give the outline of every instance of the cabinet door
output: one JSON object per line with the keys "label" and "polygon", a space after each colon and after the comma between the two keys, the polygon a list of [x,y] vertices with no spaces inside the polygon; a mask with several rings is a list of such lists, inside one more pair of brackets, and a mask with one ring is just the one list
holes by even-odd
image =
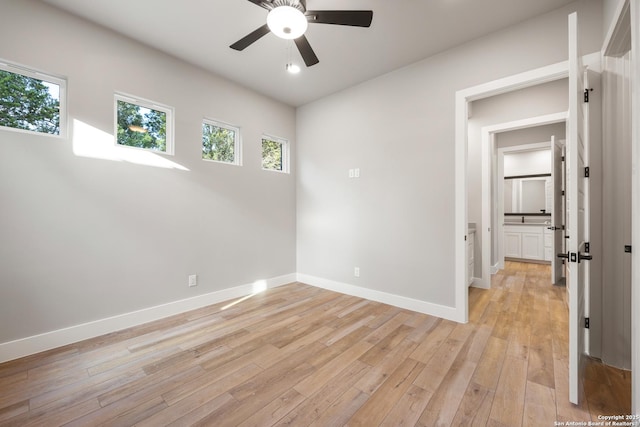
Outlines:
{"label": "cabinet door", "polygon": [[518,258],[522,258],[521,245],[521,233],[517,232],[504,232],[505,250],[505,257]]}
{"label": "cabinet door", "polygon": [[543,237],[542,233],[522,233],[522,258],[527,259],[541,260],[544,259],[543,247]]}

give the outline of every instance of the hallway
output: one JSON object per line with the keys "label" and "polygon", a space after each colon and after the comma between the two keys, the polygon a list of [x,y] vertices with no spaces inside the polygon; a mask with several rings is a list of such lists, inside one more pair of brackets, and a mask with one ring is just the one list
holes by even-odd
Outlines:
{"label": "hallway", "polygon": [[[589,358],[586,365],[584,386],[586,399],[579,408],[568,403],[568,313],[566,301],[566,288],[550,286],[550,265],[514,262],[506,262],[505,268],[493,276],[491,290],[470,289],[470,322],[478,323],[480,327],[492,327],[492,333],[483,357],[489,352],[495,352],[495,363],[501,366],[493,406],[500,403],[496,399],[505,396],[504,413],[523,411],[523,425],[552,425],[552,421],[572,421],[589,420],[598,421],[598,415],[610,415],[629,414],[631,410],[631,372],[611,368]],[[555,415],[549,412],[550,407],[556,407]],[[513,397],[522,397],[522,408],[518,403],[518,399]]]}

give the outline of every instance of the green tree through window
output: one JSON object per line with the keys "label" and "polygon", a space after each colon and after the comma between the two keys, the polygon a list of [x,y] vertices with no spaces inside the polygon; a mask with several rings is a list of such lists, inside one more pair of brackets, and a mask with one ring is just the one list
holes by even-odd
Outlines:
{"label": "green tree through window", "polygon": [[56,135],[60,135],[60,104],[59,95],[60,87],[55,84],[11,72],[0,70],[0,126],[32,131]]}
{"label": "green tree through window", "polygon": [[127,102],[118,100],[117,105],[117,143],[122,145],[147,149],[157,151],[166,152],[166,113]]}
{"label": "green tree through window", "polygon": [[231,163],[237,163],[236,156],[236,145],[237,135],[235,130],[214,124],[205,122],[202,127],[202,159]]}
{"label": "green tree through window", "polygon": [[283,143],[278,141],[270,140],[272,139],[262,138],[262,169],[283,171]]}

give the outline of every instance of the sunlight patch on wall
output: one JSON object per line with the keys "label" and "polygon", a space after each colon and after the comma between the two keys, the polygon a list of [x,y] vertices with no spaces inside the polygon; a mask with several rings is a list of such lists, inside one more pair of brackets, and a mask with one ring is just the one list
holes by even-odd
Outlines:
{"label": "sunlight patch on wall", "polygon": [[222,307],[221,310],[222,311],[226,310],[240,303],[249,299],[254,296],[267,290],[267,282],[264,280],[260,280],[255,282],[252,286],[252,293],[230,303]]}
{"label": "sunlight patch on wall", "polygon": [[114,142],[114,136],[79,120],[73,119],[72,137],[73,152],[76,156],[106,160],[116,161],[148,166],[170,169],[176,169],[186,171],[190,171],[187,168],[160,155],[141,149],[117,146]]}

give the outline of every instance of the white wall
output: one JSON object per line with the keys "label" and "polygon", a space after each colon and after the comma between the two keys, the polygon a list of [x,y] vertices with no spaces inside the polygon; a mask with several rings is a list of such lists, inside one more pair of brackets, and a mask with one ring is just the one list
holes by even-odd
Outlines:
{"label": "white wall", "polygon": [[[0,16],[0,57],[67,77],[70,122],[83,132],[72,132],[67,140],[0,130],[0,343],[269,278],[295,273],[295,161],[291,175],[262,171],[260,137],[263,132],[290,139],[295,153],[295,110],[128,39],[33,0],[3,0]],[[174,162],[189,170],[171,169],[104,159],[104,149],[112,154],[114,91],[126,92],[176,107],[176,156],[149,156]],[[201,161],[201,121],[204,115],[240,126],[244,145],[244,166],[238,167]],[[199,286],[187,288],[187,274],[199,275]],[[102,155],[93,151],[102,146]]]}
{"label": "white wall", "polygon": [[603,266],[602,309],[610,321],[603,324],[602,350],[602,358],[605,363],[627,369],[631,369],[631,311],[636,308],[631,305],[631,254],[624,253],[624,246],[631,244],[631,197],[632,155],[631,138],[631,112],[630,52],[620,58],[606,57],[603,76],[603,85],[605,89],[604,110],[604,139],[608,142],[603,145],[603,249],[604,261]]}
{"label": "white wall", "polygon": [[[583,36],[585,52],[599,51],[602,39],[600,1],[586,1],[577,3],[443,53],[302,107],[297,110],[297,130],[299,173],[297,179],[297,266],[300,273],[450,307],[454,307],[454,103],[456,91],[482,83],[567,59],[567,14],[578,8],[585,29]],[[348,179],[347,170],[356,167],[361,169],[361,179]],[[360,266],[360,278],[354,278],[353,267]]]}
{"label": "white wall", "polygon": [[615,13],[620,4],[624,3],[627,0],[602,0],[603,14],[603,37],[605,37],[607,33],[615,18]]}
{"label": "white wall", "polygon": [[[505,153],[504,158],[504,176],[510,176],[538,174],[552,173],[551,160],[551,149],[546,149],[544,150],[529,151],[523,152],[509,153]],[[540,142],[547,142],[545,141],[537,141]]]}
{"label": "white wall", "polygon": [[564,140],[566,137],[566,123],[564,122],[557,123],[510,131],[497,133],[496,136],[496,148],[502,148],[518,146],[539,142],[550,141],[550,136],[555,136],[557,140]]}

